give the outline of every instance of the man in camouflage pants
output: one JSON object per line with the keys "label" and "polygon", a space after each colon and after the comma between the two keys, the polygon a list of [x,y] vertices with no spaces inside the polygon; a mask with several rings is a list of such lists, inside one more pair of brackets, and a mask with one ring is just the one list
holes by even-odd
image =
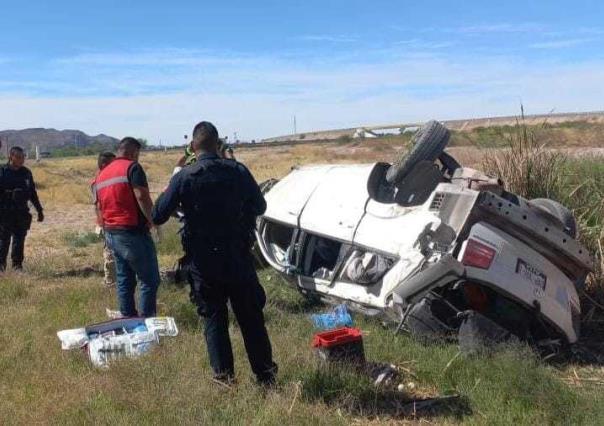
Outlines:
{"label": "man in camouflage pants", "polygon": [[[115,287],[116,281],[115,261],[111,250],[108,246],[104,237],[102,225],[97,223],[96,230],[97,235],[101,236],[104,242],[103,251],[104,284],[108,287]],[[103,169],[115,159],[115,154],[108,152],[104,152],[98,155],[98,167],[99,171]]]}

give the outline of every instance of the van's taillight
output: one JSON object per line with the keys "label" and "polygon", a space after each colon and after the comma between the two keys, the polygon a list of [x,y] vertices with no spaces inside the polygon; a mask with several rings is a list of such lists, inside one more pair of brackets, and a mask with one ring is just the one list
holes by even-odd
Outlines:
{"label": "van's taillight", "polygon": [[496,250],[473,239],[468,239],[462,262],[465,265],[485,269],[489,268],[496,254]]}

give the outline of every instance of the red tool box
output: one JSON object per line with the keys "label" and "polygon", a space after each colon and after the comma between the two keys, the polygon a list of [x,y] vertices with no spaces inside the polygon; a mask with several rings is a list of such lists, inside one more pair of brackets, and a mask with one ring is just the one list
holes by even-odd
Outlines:
{"label": "red tool box", "polygon": [[315,334],[313,338],[312,346],[321,360],[331,362],[345,362],[357,364],[365,364],[365,359],[362,335],[361,331],[357,328],[346,327]]}

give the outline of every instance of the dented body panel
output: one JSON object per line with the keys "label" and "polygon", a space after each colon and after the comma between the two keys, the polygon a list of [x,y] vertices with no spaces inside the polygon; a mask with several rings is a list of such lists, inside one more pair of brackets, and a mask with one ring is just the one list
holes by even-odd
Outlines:
{"label": "dented body panel", "polygon": [[[376,164],[302,167],[295,169],[265,194],[269,209],[259,221],[257,234],[260,251],[270,265],[285,275],[302,293],[319,296],[327,301],[346,301],[352,307],[368,313],[380,313],[396,320],[405,320],[405,316],[418,301],[430,294],[443,298],[460,310],[481,310],[492,319],[503,318],[498,324],[506,324],[506,311],[510,306],[517,307],[528,320],[539,324],[527,326],[527,334],[556,336],[570,344],[578,339],[580,306],[576,287],[593,267],[589,253],[574,239],[544,221],[537,210],[527,201],[515,196],[508,197],[489,181],[494,192],[481,190],[473,185],[482,175],[477,171],[459,169],[454,179],[443,179],[432,188],[432,192],[422,204],[402,206],[396,203],[379,202],[369,196],[367,182]],[[513,330],[518,335],[524,330]]]}
{"label": "dented body panel", "polygon": [[321,181],[309,196],[303,210],[299,215],[300,228],[322,235],[327,235],[338,240],[347,241],[352,241],[358,225],[364,213],[369,196],[365,188],[365,184],[371,171],[372,165],[354,165],[350,166],[332,166],[321,175]]}

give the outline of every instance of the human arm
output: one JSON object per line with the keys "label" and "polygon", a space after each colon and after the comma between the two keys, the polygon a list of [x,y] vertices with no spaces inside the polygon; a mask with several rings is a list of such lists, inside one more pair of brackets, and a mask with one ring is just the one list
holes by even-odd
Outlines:
{"label": "human arm", "polygon": [[132,188],[134,195],[140,210],[145,218],[150,227],[152,225],[152,213],[153,203],[151,199],[146,175],[141,165],[137,163],[133,163],[128,170],[128,179]]}
{"label": "human arm", "polygon": [[240,164],[240,169],[241,173],[243,190],[246,195],[245,206],[246,212],[255,216],[261,216],[266,210],[267,205],[264,197],[257,183],[252,175],[246,167]]}
{"label": "human arm", "polygon": [[236,158],[235,159],[233,148],[229,146],[226,150],[226,158],[232,159],[235,160]]}
{"label": "human arm", "polygon": [[35,183],[33,179],[33,174],[32,176],[30,172],[30,180],[31,184],[30,191],[30,197],[29,199],[34,207],[36,209],[38,218],[37,217],[38,222],[42,222],[44,219],[43,208],[39,199],[36,188]]}
{"label": "human arm", "polygon": [[158,197],[152,211],[152,220],[155,225],[160,225],[168,221],[173,212],[177,209],[180,204],[179,183],[179,175],[175,175],[172,179],[165,191]]}
{"label": "human arm", "polygon": [[133,186],[132,189],[139,207],[144,216],[149,224],[152,225],[152,215],[153,203],[151,199],[149,189],[146,187]]}
{"label": "human arm", "polygon": [[94,211],[96,220],[96,225],[97,233],[99,233],[98,230],[100,228],[102,229],[103,224],[102,213],[100,209],[99,203],[96,191],[96,187],[94,179],[91,184],[90,191],[91,189],[91,201],[94,207]]}
{"label": "human arm", "polygon": [[245,197],[242,209],[242,228],[249,247],[253,246],[254,238],[254,231],[256,228],[256,221],[257,217],[265,212],[266,208],[266,202],[255,180],[249,171],[245,167],[241,165],[243,193]]}
{"label": "human arm", "polygon": [[99,207],[98,203],[95,203],[94,208],[95,209],[96,221],[97,226],[101,227],[103,226],[103,222],[102,213]]}

